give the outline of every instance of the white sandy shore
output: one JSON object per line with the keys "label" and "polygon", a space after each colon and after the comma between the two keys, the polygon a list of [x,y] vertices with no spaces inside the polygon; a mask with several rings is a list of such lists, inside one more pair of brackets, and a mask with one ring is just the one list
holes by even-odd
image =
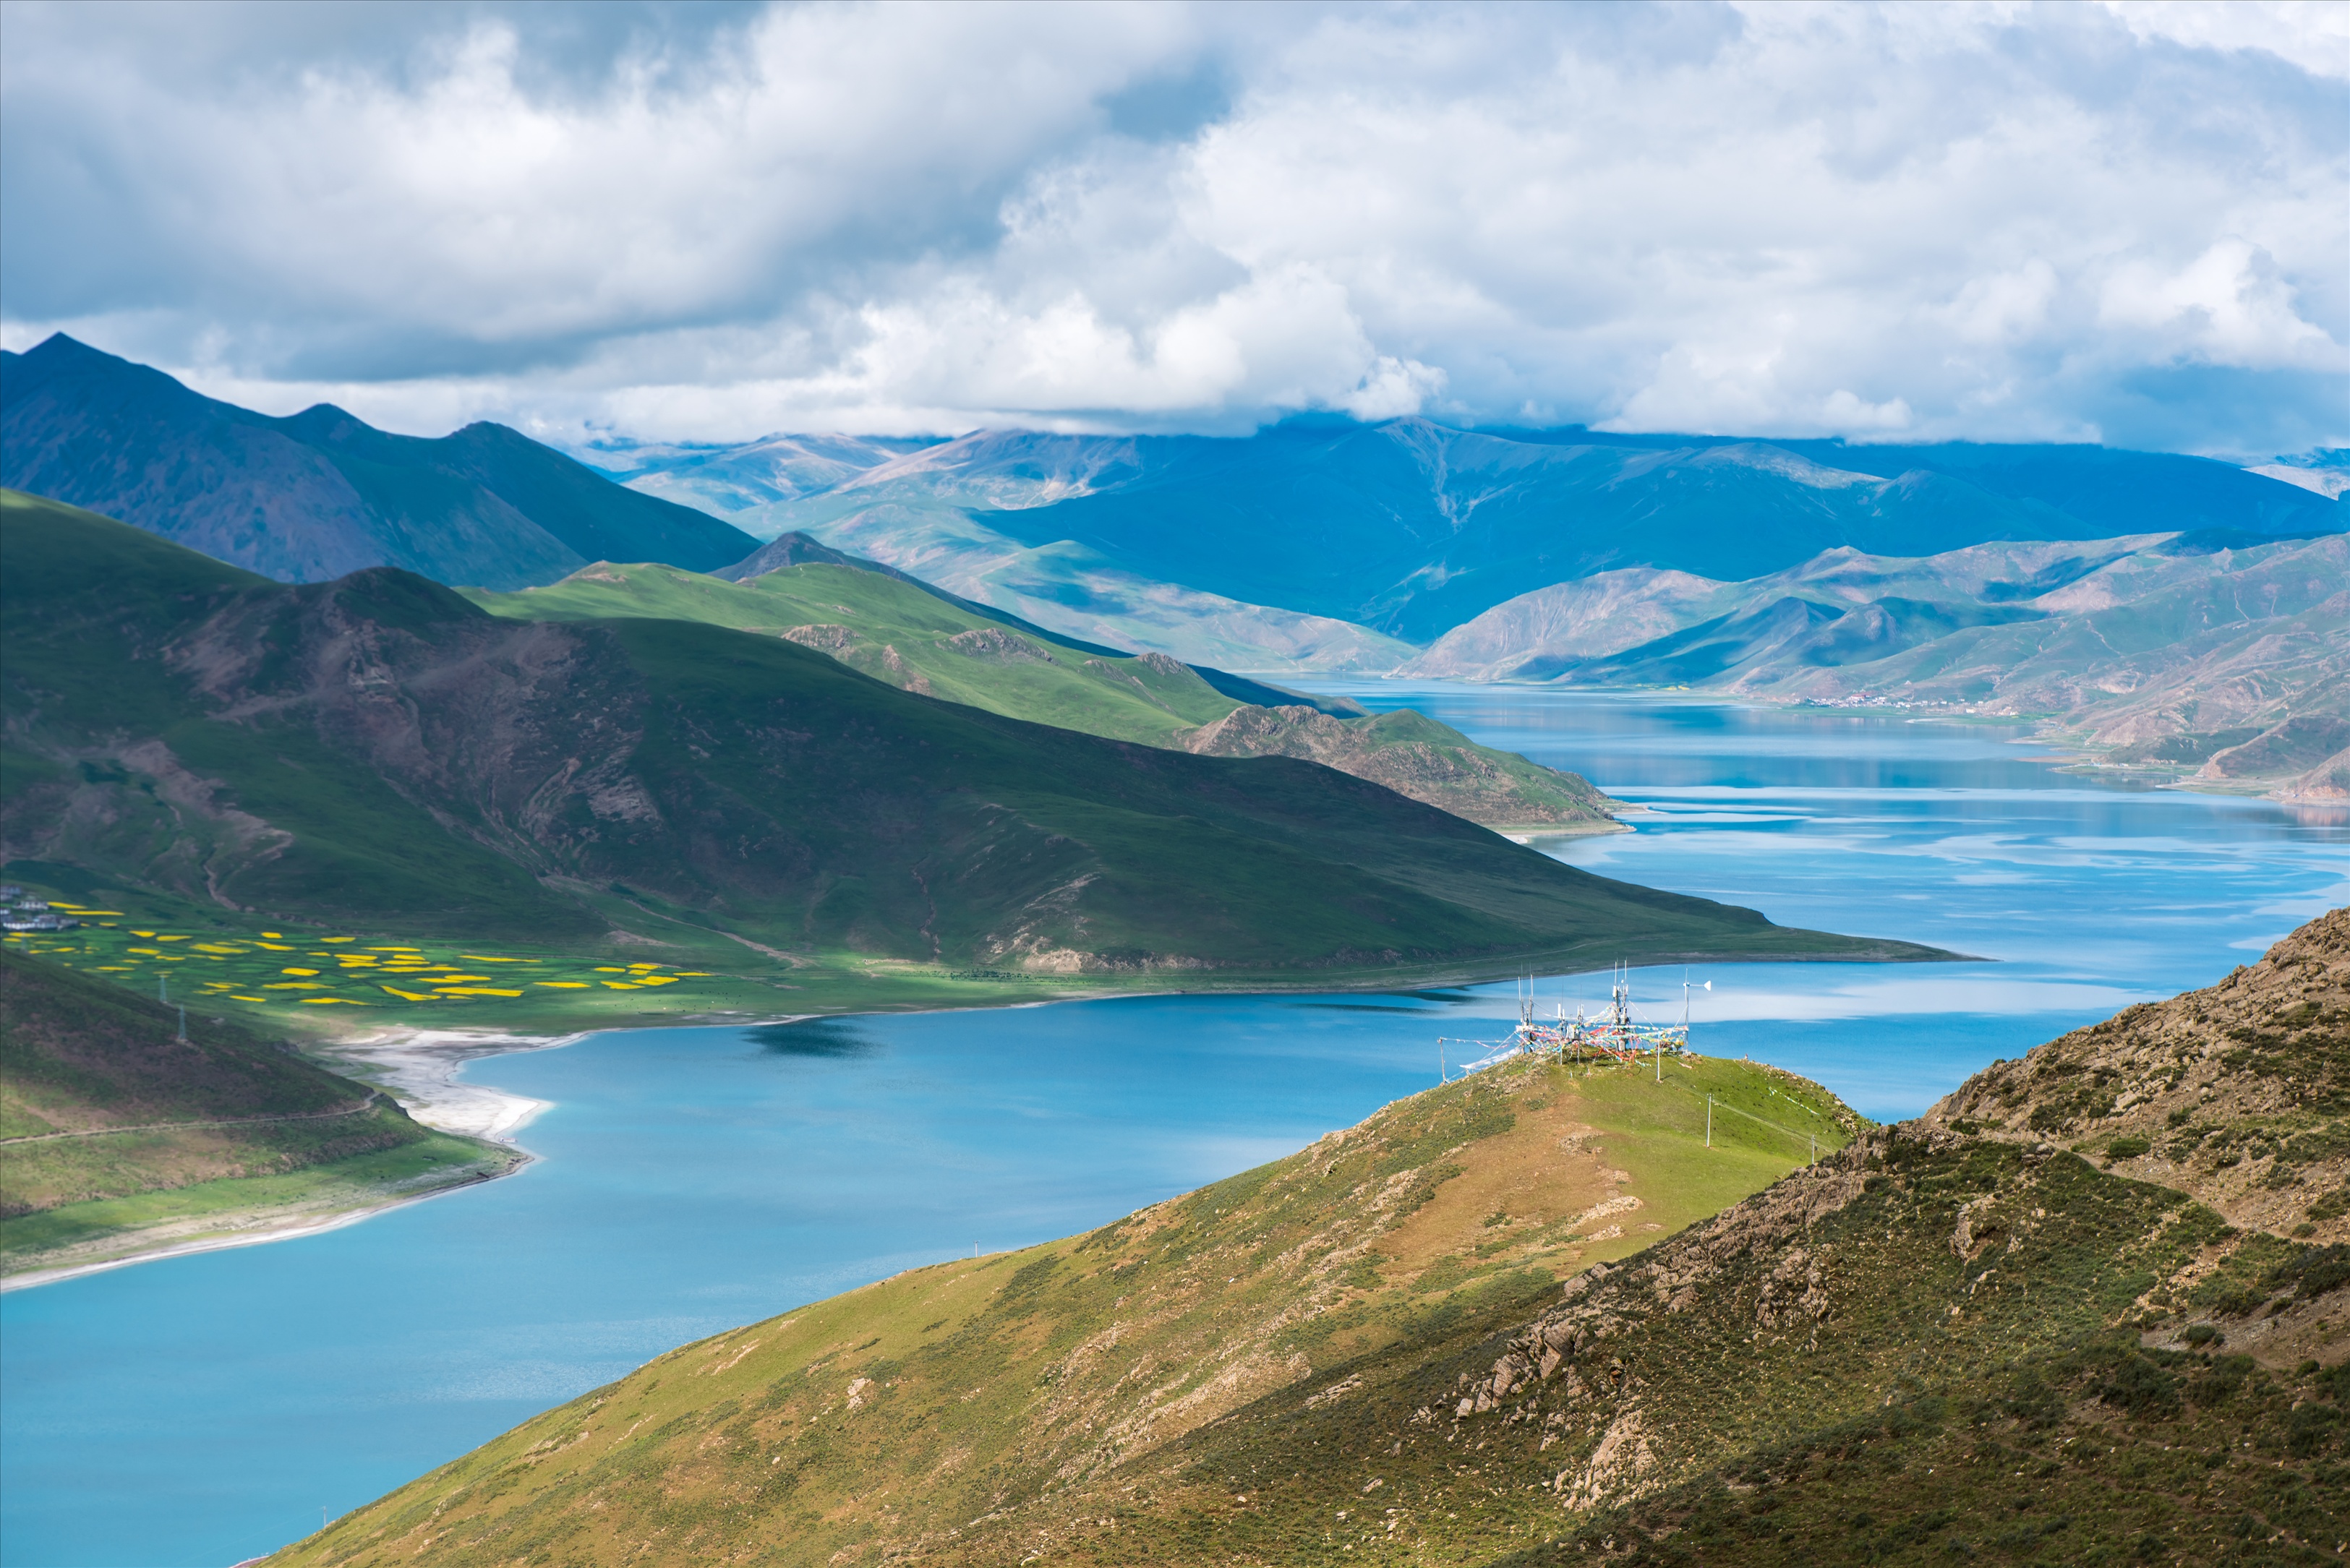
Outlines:
{"label": "white sandy shore", "polygon": [[556,1037],[454,1031],[420,1031],[369,1036],[313,1047],[311,1052],[350,1076],[388,1089],[416,1121],[442,1131],[507,1144],[549,1104],[487,1085],[458,1080],[456,1073],[468,1063],[486,1057],[565,1046],[586,1037],[584,1033]]}
{"label": "white sandy shore", "polygon": [[[382,1034],[315,1047],[312,1052],[348,1075],[388,1090],[416,1121],[439,1130],[511,1146],[518,1134],[548,1103],[456,1078],[465,1064],[489,1056],[558,1047],[586,1037],[582,1034],[554,1037],[467,1032],[417,1032]],[[168,1221],[115,1240],[134,1246],[130,1251],[0,1277],[0,1292],[12,1291],[161,1259],[311,1236],[347,1226],[379,1213],[477,1184],[479,1179],[412,1192],[385,1190],[378,1197],[353,1201],[349,1193],[310,1206],[290,1205]],[[525,1155],[498,1175],[510,1174],[530,1162]]]}

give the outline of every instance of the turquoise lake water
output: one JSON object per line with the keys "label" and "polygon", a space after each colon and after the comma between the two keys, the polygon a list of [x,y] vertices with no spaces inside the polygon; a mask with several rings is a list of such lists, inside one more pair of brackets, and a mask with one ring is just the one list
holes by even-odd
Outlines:
{"label": "turquoise lake water", "polygon": [[[1435,1080],[1437,1037],[1499,1036],[1514,1012],[1511,985],[1395,995],[1148,998],[743,1029],[635,1031],[474,1064],[469,1076],[555,1103],[521,1140],[544,1158],[519,1176],[309,1239],[142,1265],[0,1296],[0,1562],[11,1568],[215,1568],[276,1548],[546,1407],[612,1378],[676,1344],[913,1265],[1069,1233],[1284,1152]],[[1645,811],[1635,833],[1544,846],[1595,872],[1754,906],[1780,922],[1910,939],[1997,961],[1922,965],[1715,965],[1692,968],[1697,1048],[1774,1061],[1823,1080],[1872,1116],[1912,1115],[1978,1067],[2131,1002],[2213,981],[2306,918],[2350,899],[2350,814],[2112,786],[2063,773],[2005,731],[1864,715],[1368,681],[1338,686],[1371,707],[1416,706],[1486,741],[1583,774]],[[1637,972],[1634,995],[1655,1017],[1679,1012],[1679,969]],[[1539,996],[1596,1004],[1606,977],[1544,978]]]}

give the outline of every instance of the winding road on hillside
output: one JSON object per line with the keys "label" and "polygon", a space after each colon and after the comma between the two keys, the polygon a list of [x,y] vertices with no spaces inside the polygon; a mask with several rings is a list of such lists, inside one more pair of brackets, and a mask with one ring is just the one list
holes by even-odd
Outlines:
{"label": "winding road on hillside", "polygon": [[331,1119],[360,1114],[373,1107],[382,1095],[371,1095],[357,1106],[335,1111],[281,1115],[206,1121],[186,1121],[87,1129],[0,1138],[0,1147],[139,1132],[213,1127],[315,1119]]}

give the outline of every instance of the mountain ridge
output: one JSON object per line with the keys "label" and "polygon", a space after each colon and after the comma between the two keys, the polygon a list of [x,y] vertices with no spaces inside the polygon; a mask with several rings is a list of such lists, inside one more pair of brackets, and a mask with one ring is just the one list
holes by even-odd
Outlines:
{"label": "mountain ridge", "polygon": [[2044,721],[2104,762],[2216,787],[2266,787],[2297,798],[2325,799],[2349,732],[2312,750],[2350,711],[2350,538],[2339,534],[2269,536],[2211,530],[2079,542],[2041,541],[1977,545],[1931,557],[1886,557],[1837,549],[1772,576],[1732,584],[1645,568],[1607,573],[1523,595],[1446,634],[1404,670],[1430,678],[1607,686],[1683,687],[1746,698],[1852,705],[1887,704]]}
{"label": "mountain ridge", "polygon": [[739,514],[753,528],[804,527],[829,540],[879,506],[954,515],[969,537],[962,554],[1076,549],[1113,572],[1424,641],[1525,589],[1633,565],[1740,578],[1786,568],[1823,549],[1844,545],[1877,554],[1922,555],[2001,539],[2080,539],[2148,532],[2149,512],[2182,528],[2234,527],[2263,534],[2342,527],[2343,512],[2326,497],[2213,460],[2085,447],[1869,445],[1727,437],[1612,437],[1584,431],[1515,432],[1453,430],[1414,416],[1369,425],[1282,424],[1250,438],[1064,436],[988,429],[882,462],[822,490]]}
{"label": "mountain ridge", "polygon": [[109,519],[11,494],[0,510],[10,561],[5,600],[8,855],[147,880],[198,902],[373,929],[437,929],[591,944],[607,940],[604,890],[795,962],[827,950],[1076,974],[1336,971],[1478,954],[1636,947],[1834,956],[1933,957],[1926,949],[1783,930],[1752,913],[1596,878],[1375,785],[1286,758],[1222,759],[1097,739],[905,693],[788,641],[675,619],[504,621],[424,578],[379,566],[326,585],[276,586]]}
{"label": "mountain ridge", "polygon": [[731,564],[755,549],[757,541],[709,514],[637,493],[504,426],[479,421],[438,440],[390,434],[326,403],[279,420],[202,396],[166,375],[56,334],[26,353],[0,352],[0,484],[97,510],[282,581],[321,581],[370,566],[393,565],[441,581],[511,588],[557,578],[594,559],[620,556],[705,569]]}
{"label": "mountain ridge", "polygon": [[1287,755],[1324,764],[1493,828],[1617,831],[1605,798],[1584,780],[1476,743],[1456,731],[1409,711],[1375,718],[1349,701],[1306,696],[1153,653],[1135,656],[1055,636],[898,573],[834,552],[799,534],[781,536],[727,581],[657,566],[596,565],[551,586],[504,596],[471,591],[465,597],[495,614],[519,619],[647,617],[704,621],[815,649],[885,684],[1015,718],[1209,756]]}

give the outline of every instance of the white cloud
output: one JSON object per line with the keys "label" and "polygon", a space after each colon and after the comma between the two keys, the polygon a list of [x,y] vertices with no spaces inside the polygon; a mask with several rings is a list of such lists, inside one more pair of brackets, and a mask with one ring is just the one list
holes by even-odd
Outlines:
{"label": "white cloud", "polygon": [[1357,9],[817,5],[744,12],[681,36],[659,8],[89,7],[16,3],[0,49],[0,340],[19,348],[53,326],[186,374],[211,391],[277,409],[325,395],[402,429],[442,429],[462,415],[713,439],[785,428],[1240,428],[1299,409],[1792,433],[2113,440],[2286,451],[2341,440],[2350,312],[2350,31],[2341,6],[1822,6]]}
{"label": "white cloud", "polygon": [[2106,281],[2101,303],[2100,319],[2111,324],[2145,328],[2182,353],[2211,364],[2258,369],[2301,365],[2329,369],[2339,362],[2338,346],[2320,328],[2299,315],[2293,289],[2282,279],[2272,257],[2244,239],[2232,236],[2220,240],[2177,271],[2168,272],[2158,264],[2134,261],[2116,267]]}
{"label": "white cloud", "polygon": [[2254,49],[2274,54],[2314,74],[2350,80],[2350,7],[2329,0],[2097,0],[2142,39],[2159,39],[2189,47],[2230,50]]}

